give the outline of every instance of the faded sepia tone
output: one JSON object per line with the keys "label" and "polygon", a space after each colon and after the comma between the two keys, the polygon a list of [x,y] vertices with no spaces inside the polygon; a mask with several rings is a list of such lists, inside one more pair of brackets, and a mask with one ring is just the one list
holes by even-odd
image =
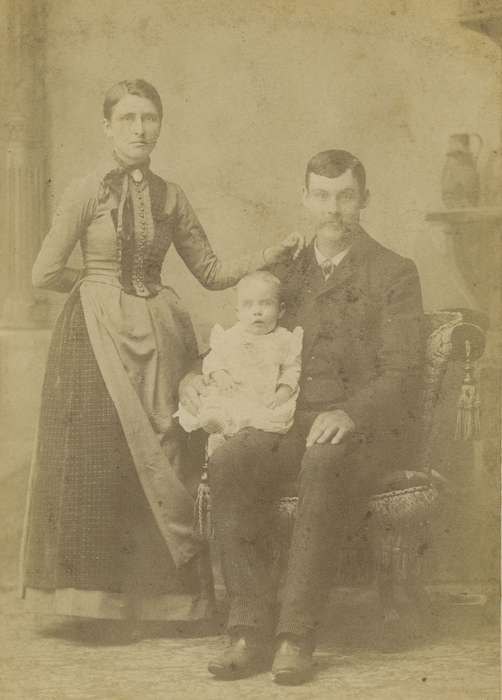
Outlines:
{"label": "faded sepia tone", "polygon": [[[306,162],[318,151],[338,147],[356,154],[366,167],[371,199],[361,221],[371,237],[417,263],[426,313],[449,309],[475,310],[473,318],[486,334],[486,347],[475,368],[481,395],[481,440],[455,440],[457,402],[465,374],[464,357],[449,361],[432,418],[429,465],[449,480],[451,491],[433,525],[428,587],[438,614],[429,636],[409,648],[383,655],[373,637],[381,613],[373,585],[335,585],[318,651],[318,671],[312,683],[291,693],[300,697],[383,698],[498,698],[498,653],[501,335],[502,183],[498,151],[502,132],[501,76],[502,3],[495,0],[428,0],[281,1],[113,0],[0,0],[0,75],[2,83],[0,133],[0,319],[0,480],[2,573],[0,579],[2,698],[99,698],[104,699],[211,697],[281,697],[289,692],[273,686],[267,674],[229,684],[216,683],[207,673],[207,662],[222,643],[214,634],[138,640],[134,645],[108,646],[94,638],[77,642],[64,633],[62,619],[30,615],[17,595],[18,563],[30,463],[50,334],[65,295],[31,290],[31,268],[60,197],[70,181],[92,171],[105,149],[101,115],[103,95],[114,82],[140,76],[159,89],[165,108],[163,130],[151,162],[156,173],[183,186],[217,253],[229,259],[277,243],[294,230],[309,235],[301,200]],[[227,329],[234,321],[235,292],[203,290],[172,250],[163,269],[163,281],[180,295],[192,318],[201,350],[207,348],[210,330],[217,322]],[[480,177],[480,198],[471,202],[444,203],[444,169],[453,134],[480,135],[482,144],[474,166]],[[467,148],[477,152],[480,141],[472,135]],[[78,252],[71,263],[80,266]]]}

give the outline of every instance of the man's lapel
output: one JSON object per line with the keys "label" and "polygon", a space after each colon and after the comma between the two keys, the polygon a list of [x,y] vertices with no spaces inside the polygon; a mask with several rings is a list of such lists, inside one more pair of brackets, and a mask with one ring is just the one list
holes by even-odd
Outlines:
{"label": "man's lapel", "polygon": [[359,229],[358,235],[350,250],[333,272],[332,276],[325,282],[315,256],[314,241],[311,242],[282,278],[285,286],[286,297],[291,305],[296,307],[296,312],[290,315],[295,324],[303,326],[304,334],[303,356],[308,357],[317,338],[320,330],[320,309],[319,304],[324,302],[321,298],[330,292],[341,287],[349,287],[357,272],[371,245],[372,239],[363,229]]}
{"label": "man's lapel", "polygon": [[[302,320],[304,331],[304,344],[303,351],[304,357],[309,357],[319,334],[321,326],[320,304],[326,303],[325,295],[337,289],[344,288],[349,289],[352,285],[362,262],[371,247],[372,238],[361,228],[356,239],[353,243],[350,250],[335,269],[332,275],[327,281],[323,281],[315,255],[313,242],[307,251],[310,255],[303,282],[305,286],[305,293],[311,297],[312,303],[307,307],[308,311]],[[320,278],[321,282],[315,283]]]}
{"label": "man's lapel", "polygon": [[297,302],[300,312],[297,316],[297,322],[303,327],[304,333],[303,356],[308,356],[320,330],[320,317],[316,302],[319,292],[325,284],[322,273],[316,260],[313,240],[302,254],[300,264],[296,267],[297,273],[291,280],[298,291]]}
{"label": "man's lapel", "polygon": [[335,268],[331,276],[317,291],[317,296],[322,296],[330,292],[335,289],[348,286],[355,275],[361,263],[367,252],[372,240],[368,234],[360,227],[356,238],[352,244],[350,250],[342,260]]}

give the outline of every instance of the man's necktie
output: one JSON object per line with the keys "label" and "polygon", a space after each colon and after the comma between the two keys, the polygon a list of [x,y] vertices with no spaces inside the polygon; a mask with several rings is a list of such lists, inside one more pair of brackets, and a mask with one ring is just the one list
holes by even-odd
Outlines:
{"label": "man's necktie", "polygon": [[331,260],[326,260],[322,263],[321,267],[325,281],[327,281],[333,273],[335,265],[334,264]]}

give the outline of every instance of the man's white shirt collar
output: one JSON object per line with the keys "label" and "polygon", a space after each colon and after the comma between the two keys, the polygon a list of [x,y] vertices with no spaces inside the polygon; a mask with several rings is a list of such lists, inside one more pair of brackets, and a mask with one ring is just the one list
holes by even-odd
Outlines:
{"label": "man's white shirt collar", "polygon": [[324,265],[329,261],[335,267],[340,264],[340,263],[350,250],[350,246],[330,258],[324,255],[318,250],[317,244],[315,241],[314,248],[315,256],[318,264],[322,267]]}

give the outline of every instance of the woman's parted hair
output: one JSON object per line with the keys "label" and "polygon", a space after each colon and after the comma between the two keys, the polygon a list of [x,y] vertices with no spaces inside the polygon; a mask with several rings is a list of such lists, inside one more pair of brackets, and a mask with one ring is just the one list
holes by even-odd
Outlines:
{"label": "woman's parted hair", "polygon": [[161,99],[159,94],[155,87],[143,79],[122,80],[114,85],[106,92],[103,105],[103,114],[105,118],[110,121],[114,106],[124,97],[129,94],[145,98],[151,101],[155,106],[161,120],[163,116],[163,108]]}

